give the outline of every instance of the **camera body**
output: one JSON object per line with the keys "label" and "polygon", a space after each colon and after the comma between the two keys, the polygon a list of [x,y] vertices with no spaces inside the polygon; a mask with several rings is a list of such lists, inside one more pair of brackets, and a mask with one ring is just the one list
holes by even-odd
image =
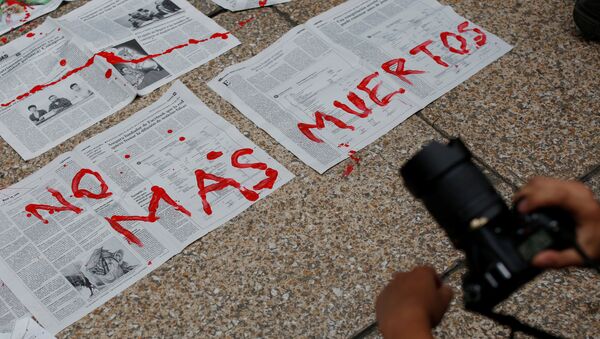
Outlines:
{"label": "camera body", "polygon": [[574,243],[575,223],[570,214],[561,209],[553,208],[545,208],[526,215],[522,215],[508,207],[487,178],[473,162],[471,153],[459,139],[452,139],[448,145],[433,142],[426,146],[402,167],[401,174],[409,191],[423,202],[434,218],[446,232],[456,248],[464,252],[466,258],[467,272],[463,278],[463,285],[465,308],[479,312],[491,311],[491,309],[541,272],[530,264],[532,258],[541,251],[548,249],[562,250],[571,247]]}

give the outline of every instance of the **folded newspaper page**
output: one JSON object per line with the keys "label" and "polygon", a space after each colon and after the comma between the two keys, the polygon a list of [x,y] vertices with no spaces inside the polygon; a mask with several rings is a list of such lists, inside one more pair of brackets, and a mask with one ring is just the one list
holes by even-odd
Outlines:
{"label": "folded newspaper page", "polygon": [[351,0],[320,15],[293,29],[264,51],[249,60],[227,68],[208,85],[308,165],[321,174],[356,151],[368,145],[424,107],[509,51],[512,47],[500,39],[433,0]]}
{"label": "folded newspaper page", "polygon": [[233,126],[212,111],[178,80],[157,102],[116,126],[79,145],[74,151],[62,155],[28,178],[0,192],[0,225],[4,226],[0,238],[0,277],[42,325],[54,334],[81,318],[143,277],[196,240],[231,219],[293,178],[293,174],[246,138]]}
{"label": "folded newspaper page", "polygon": [[211,0],[216,4],[226,9],[233,11],[237,11],[249,9],[253,8],[262,7],[288,2],[292,0]]}
{"label": "folded newspaper page", "polygon": [[56,9],[64,0],[0,0],[0,35],[20,26]]}
{"label": "folded newspaper page", "polygon": [[87,4],[59,19],[50,18],[34,31],[0,48],[0,135],[26,160],[36,157],[127,105],[138,95],[145,95],[181,75],[207,62],[239,44],[238,40],[184,0],[129,1],[117,0],[96,0]]}
{"label": "folded newspaper page", "polygon": [[14,325],[10,331],[4,333],[0,332],[0,339],[55,339],[55,337],[43,328],[34,320],[30,317],[26,317],[17,320]]}

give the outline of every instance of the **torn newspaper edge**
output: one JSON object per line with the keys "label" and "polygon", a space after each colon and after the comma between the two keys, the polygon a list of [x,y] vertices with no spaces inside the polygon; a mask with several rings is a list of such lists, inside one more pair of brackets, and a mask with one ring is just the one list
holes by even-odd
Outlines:
{"label": "torn newspaper edge", "polygon": [[237,129],[211,110],[178,80],[157,102],[126,120],[76,147],[74,151],[63,154],[31,176],[12,186],[1,191],[0,222],[2,226],[0,254],[0,277],[42,325],[54,334],[86,315],[143,277],[196,240],[219,227],[292,179],[294,175],[245,137]]}
{"label": "torn newspaper edge", "polygon": [[97,0],[89,3],[58,19],[49,18],[39,28],[0,48],[0,134],[26,161],[38,156],[128,105],[138,95],[145,95],[165,84],[226,52],[240,43],[234,36],[184,0],[168,0],[152,1],[141,4],[137,1],[127,0],[116,2],[109,0]]}
{"label": "torn newspaper edge", "polygon": [[497,37],[433,0],[352,0],[330,10],[291,30],[271,46],[249,60],[229,67],[209,82],[209,86],[309,166],[322,173],[357,151],[373,142],[399,124],[509,51],[512,47]]}
{"label": "torn newspaper edge", "polygon": [[269,6],[277,4],[286,3],[292,0],[211,0],[215,3],[221,7],[231,11],[239,11],[254,8]]}

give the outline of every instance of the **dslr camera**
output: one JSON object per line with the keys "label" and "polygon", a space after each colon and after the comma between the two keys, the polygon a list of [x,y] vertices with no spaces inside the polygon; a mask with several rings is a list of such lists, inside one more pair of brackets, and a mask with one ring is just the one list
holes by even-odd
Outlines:
{"label": "dslr camera", "polygon": [[409,191],[417,198],[421,200],[434,218],[445,231],[455,247],[465,253],[467,272],[463,278],[463,285],[465,308],[483,314],[488,313],[499,303],[541,272],[530,264],[532,258],[541,251],[548,249],[560,250],[571,247],[575,244],[575,222],[568,212],[557,208],[544,208],[524,216],[507,205],[483,173],[472,161],[472,155],[460,139],[453,139],[447,145],[436,142],[429,143],[401,168],[401,174]]}

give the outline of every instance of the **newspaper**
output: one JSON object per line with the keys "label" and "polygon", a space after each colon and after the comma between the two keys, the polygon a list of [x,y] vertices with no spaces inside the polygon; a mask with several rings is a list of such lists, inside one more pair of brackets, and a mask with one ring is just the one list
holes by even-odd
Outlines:
{"label": "newspaper", "polygon": [[452,9],[432,0],[351,0],[326,12],[291,30],[271,46],[253,58],[227,68],[208,85],[317,172],[322,173],[375,140],[433,101],[509,51],[511,47],[497,37],[456,14]]}
{"label": "newspaper", "polygon": [[28,178],[0,192],[0,225],[5,225],[0,238],[0,277],[46,329],[54,334],[84,316],[146,275],[194,241],[231,219],[293,178],[292,174],[241,134],[237,129],[212,111],[178,80],[157,102],[118,125],[79,145],[71,152],[62,155]]}
{"label": "newspaper", "polygon": [[262,7],[278,4],[285,3],[292,0],[211,0],[218,5],[226,9],[233,11],[237,11],[249,9],[253,8]]}
{"label": "newspaper", "polygon": [[17,320],[14,325],[9,332],[0,332],[0,339],[54,339],[56,338],[43,328],[34,320],[30,317],[26,317]]}
{"label": "newspaper", "polygon": [[[16,323],[21,319],[26,319],[31,317],[31,315],[10,289],[0,279],[0,339],[11,338],[11,335],[15,330]],[[8,225],[0,225],[0,228],[4,231],[8,229]]]}
{"label": "newspaper", "polygon": [[184,0],[129,1],[125,0],[99,0],[90,2],[59,19],[48,18],[39,28],[0,48],[0,135],[26,160],[34,158],[129,104],[138,95],[145,95],[181,75],[207,62],[239,44],[238,40]]}
{"label": "newspaper", "polygon": [[[17,0],[10,1],[4,0],[0,0],[0,35],[20,26],[56,9],[64,0]],[[68,2],[74,0],[65,0]]]}

